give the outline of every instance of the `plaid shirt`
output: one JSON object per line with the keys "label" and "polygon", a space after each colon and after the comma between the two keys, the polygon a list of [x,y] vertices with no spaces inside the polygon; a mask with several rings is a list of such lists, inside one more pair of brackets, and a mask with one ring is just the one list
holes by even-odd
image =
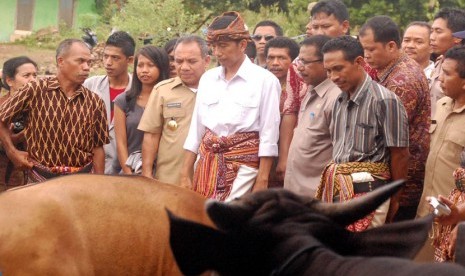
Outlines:
{"label": "plaid shirt", "polygon": [[48,77],[29,83],[11,97],[0,106],[0,120],[8,124],[12,122],[14,118],[20,114],[25,114],[27,122],[25,132],[29,156],[43,165],[48,167],[57,166],[65,166],[82,167],[91,160],[93,149],[109,143],[107,122],[105,106],[102,100],[98,96],[82,86],[77,89],[74,97],[68,98],[62,90],[56,77]]}
{"label": "plaid shirt", "polygon": [[375,82],[367,75],[363,83],[354,94],[353,99],[348,99],[348,93],[342,93],[337,99],[334,107],[332,116],[333,120],[330,128],[333,145],[333,158],[336,163],[357,162],[382,162],[389,163],[390,156],[388,147],[408,147],[408,122],[406,112],[398,97],[392,92]]}

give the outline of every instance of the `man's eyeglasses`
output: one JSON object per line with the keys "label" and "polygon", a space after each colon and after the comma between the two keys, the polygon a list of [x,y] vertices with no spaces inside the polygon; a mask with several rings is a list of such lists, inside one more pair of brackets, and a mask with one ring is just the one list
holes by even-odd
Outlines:
{"label": "man's eyeglasses", "polygon": [[266,41],[268,41],[274,38],[276,36],[270,35],[263,35],[255,34],[257,35],[253,35],[251,38],[256,41],[260,41],[263,37],[265,40]]}
{"label": "man's eyeglasses", "polygon": [[301,66],[305,66],[309,65],[313,63],[321,62],[324,60],[320,59],[307,61],[303,59],[299,58],[297,58],[296,63],[297,61],[297,65]]}

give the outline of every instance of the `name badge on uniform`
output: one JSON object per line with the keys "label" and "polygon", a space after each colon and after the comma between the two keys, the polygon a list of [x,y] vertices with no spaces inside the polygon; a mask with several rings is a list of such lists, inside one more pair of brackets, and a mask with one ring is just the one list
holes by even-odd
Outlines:
{"label": "name badge on uniform", "polygon": [[167,104],[167,108],[181,108],[181,103],[179,102],[177,103],[169,103]]}

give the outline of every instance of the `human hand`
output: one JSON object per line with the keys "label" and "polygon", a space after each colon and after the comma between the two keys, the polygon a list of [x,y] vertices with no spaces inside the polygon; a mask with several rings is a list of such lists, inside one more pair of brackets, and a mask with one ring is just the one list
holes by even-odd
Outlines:
{"label": "human hand", "polygon": [[[458,207],[451,201],[447,198],[441,195],[439,195],[438,200],[446,205],[450,208],[451,212],[449,215],[445,215],[434,218],[437,222],[443,225],[453,225],[457,224],[460,220],[460,215]],[[425,199],[429,202],[430,198],[429,196]]]}
{"label": "human hand", "polygon": [[12,152],[7,154],[9,159],[11,160],[15,167],[21,170],[25,170],[30,169],[33,167],[33,163],[29,160],[28,153],[24,151],[15,150]]}

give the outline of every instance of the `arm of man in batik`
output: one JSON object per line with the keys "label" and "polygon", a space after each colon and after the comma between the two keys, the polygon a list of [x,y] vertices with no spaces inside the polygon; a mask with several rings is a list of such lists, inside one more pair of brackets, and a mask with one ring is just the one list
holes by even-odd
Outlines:
{"label": "arm of man in batik", "polygon": [[101,146],[93,149],[93,165],[94,173],[99,174],[104,174],[105,166],[105,155],[104,151],[103,146]]}
{"label": "arm of man in batik", "polygon": [[32,168],[33,163],[28,160],[28,153],[24,151],[20,151],[16,149],[11,138],[10,134],[11,134],[4,121],[0,121],[0,139],[3,147],[9,159],[12,161],[16,168],[21,169],[25,169]]}
{"label": "arm of man in batik", "polygon": [[[391,159],[390,167],[392,180],[407,179],[408,171],[409,151],[407,147],[390,147]],[[386,222],[392,222],[399,208],[400,196],[402,192],[402,188],[401,190],[391,197],[391,199],[388,214],[387,212]]]}

